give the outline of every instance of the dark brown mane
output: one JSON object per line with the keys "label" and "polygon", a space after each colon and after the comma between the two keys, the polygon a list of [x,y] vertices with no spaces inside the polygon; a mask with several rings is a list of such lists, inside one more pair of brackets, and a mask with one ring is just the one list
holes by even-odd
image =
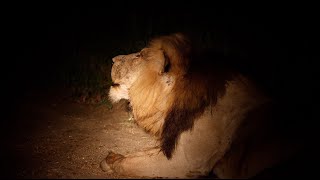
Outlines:
{"label": "dark brown mane", "polygon": [[213,105],[217,102],[217,98],[225,93],[225,86],[227,82],[232,79],[234,73],[225,66],[225,60],[223,56],[216,56],[215,54],[202,52],[201,53],[192,51],[192,43],[185,37],[181,35],[177,36],[173,35],[162,39],[161,43],[161,48],[164,49],[166,54],[168,55],[171,66],[168,72],[177,76],[173,90],[174,96],[174,101],[165,118],[161,138],[160,136],[161,145],[161,149],[168,159],[170,159],[178,141],[180,134],[185,131],[192,129],[194,122],[204,111],[207,106]]}

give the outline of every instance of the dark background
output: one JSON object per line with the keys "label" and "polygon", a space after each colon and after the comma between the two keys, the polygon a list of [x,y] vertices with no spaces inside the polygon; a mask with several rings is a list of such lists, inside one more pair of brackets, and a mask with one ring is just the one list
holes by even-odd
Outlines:
{"label": "dark background", "polygon": [[[312,128],[315,121],[313,115],[313,94],[315,90],[317,66],[315,62],[318,42],[317,37],[318,31],[317,27],[319,22],[315,5],[290,4],[250,5],[242,7],[221,6],[206,4],[169,4],[149,1],[150,6],[124,3],[112,3],[93,6],[79,3],[71,4],[37,3],[32,4],[28,3],[7,4],[1,7],[1,32],[3,51],[1,60],[3,108],[4,112],[9,115],[15,112],[15,107],[27,93],[40,90],[44,91],[53,87],[70,85],[68,71],[81,73],[80,69],[74,68],[81,64],[87,64],[87,57],[94,56],[102,57],[101,64],[110,64],[112,57],[122,53],[128,53],[141,47],[153,36],[181,31],[188,31],[193,33],[205,47],[212,48],[226,55],[238,56],[241,60],[239,63],[274,97],[280,101],[286,102],[285,110],[295,115],[288,115],[288,122],[294,121],[301,125],[301,129],[297,129],[297,133],[307,133],[312,140],[316,135]],[[10,118],[3,117],[1,121],[2,134],[11,125]]]}
{"label": "dark background", "polygon": [[[81,51],[86,51],[93,55],[102,52],[111,56],[120,48],[128,46],[128,42],[147,41],[151,36],[180,31],[190,31],[196,34],[204,43],[228,54],[234,54],[251,58],[251,65],[269,73],[273,72],[293,75],[301,73],[291,72],[291,68],[299,67],[301,71],[309,67],[312,57],[311,53],[316,49],[312,43],[316,42],[317,24],[317,13],[312,6],[298,5],[293,6],[263,5],[243,8],[219,7],[204,5],[173,5],[173,7],[140,6],[123,3],[106,4],[94,7],[83,5],[42,4],[38,3],[32,4],[11,5],[3,6],[2,19],[2,40],[5,50],[6,60],[1,63],[9,63],[2,68],[7,74],[11,86],[17,84],[23,86],[30,83],[35,84],[48,83],[55,79],[55,75],[61,66],[71,60],[73,56]],[[265,68],[258,64],[266,64]]]}

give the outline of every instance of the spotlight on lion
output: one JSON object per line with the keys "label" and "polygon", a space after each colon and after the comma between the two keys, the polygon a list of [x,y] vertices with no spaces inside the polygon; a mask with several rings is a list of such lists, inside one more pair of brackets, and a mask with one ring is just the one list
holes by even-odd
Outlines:
{"label": "spotlight on lion", "polygon": [[105,152],[106,157],[99,166],[106,172],[138,177],[186,178],[205,177],[213,174],[219,178],[250,178],[257,177],[266,170],[285,162],[299,153],[302,147],[301,141],[297,141],[287,134],[294,132],[280,126],[276,102],[259,88],[252,79],[231,66],[229,61],[222,56],[203,52],[198,52],[193,49],[194,44],[187,35],[179,33],[157,37],[151,40],[147,46],[140,51],[125,55],[114,56],[111,76],[113,83],[109,92],[109,97],[114,104],[125,98],[129,101],[136,124],[150,134],[158,142],[153,148],[145,150],[138,150],[132,153],[124,153],[112,148]]}

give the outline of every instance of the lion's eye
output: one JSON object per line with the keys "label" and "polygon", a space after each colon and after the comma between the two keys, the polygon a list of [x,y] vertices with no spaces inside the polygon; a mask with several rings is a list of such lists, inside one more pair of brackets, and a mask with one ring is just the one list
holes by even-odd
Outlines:
{"label": "lion's eye", "polygon": [[141,54],[140,53],[136,55],[137,58],[141,57]]}

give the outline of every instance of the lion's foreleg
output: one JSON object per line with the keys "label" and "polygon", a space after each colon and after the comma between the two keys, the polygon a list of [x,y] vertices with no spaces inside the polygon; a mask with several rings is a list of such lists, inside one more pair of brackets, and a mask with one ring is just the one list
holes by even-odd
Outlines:
{"label": "lion's foreleg", "polygon": [[190,136],[190,132],[186,132],[181,138],[180,144],[175,151],[171,159],[169,159],[157,148],[127,155],[124,156],[110,152],[108,156],[101,163],[101,167],[104,171],[111,172],[115,172],[126,176],[149,177],[178,178],[191,178],[208,175],[212,169],[214,164],[220,159],[222,155],[217,149],[217,140],[211,139],[212,141],[206,143],[198,139],[199,138],[193,139],[194,135]]}
{"label": "lion's foreleg", "polygon": [[108,156],[101,163],[101,167],[104,171],[111,172],[115,172],[120,174],[129,176],[148,177],[158,177],[181,178],[188,177],[187,173],[188,171],[188,164],[183,156],[178,155],[169,160],[168,161],[167,157],[157,148],[149,150],[140,152],[124,156],[110,152]]}
{"label": "lion's foreleg", "polygon": [[[129,176],[150,177],[177,178],[190,178],[208,175],[216,163],[224,154],[229,145],[227,138],[221,136],[221,131],[215,127],[217,126],[217,122],[210,119],[205,117],[197,120],[192,130],[183,132],[180,137],[178,144],[171,159],[168,159],[160,149],[156,148],[149,150],[123,156],[118,154],[110,153],[105,160],[102,161],[101,166],[105,171],[114,172]],[[217,129],[214,131],[211,129]]]}

